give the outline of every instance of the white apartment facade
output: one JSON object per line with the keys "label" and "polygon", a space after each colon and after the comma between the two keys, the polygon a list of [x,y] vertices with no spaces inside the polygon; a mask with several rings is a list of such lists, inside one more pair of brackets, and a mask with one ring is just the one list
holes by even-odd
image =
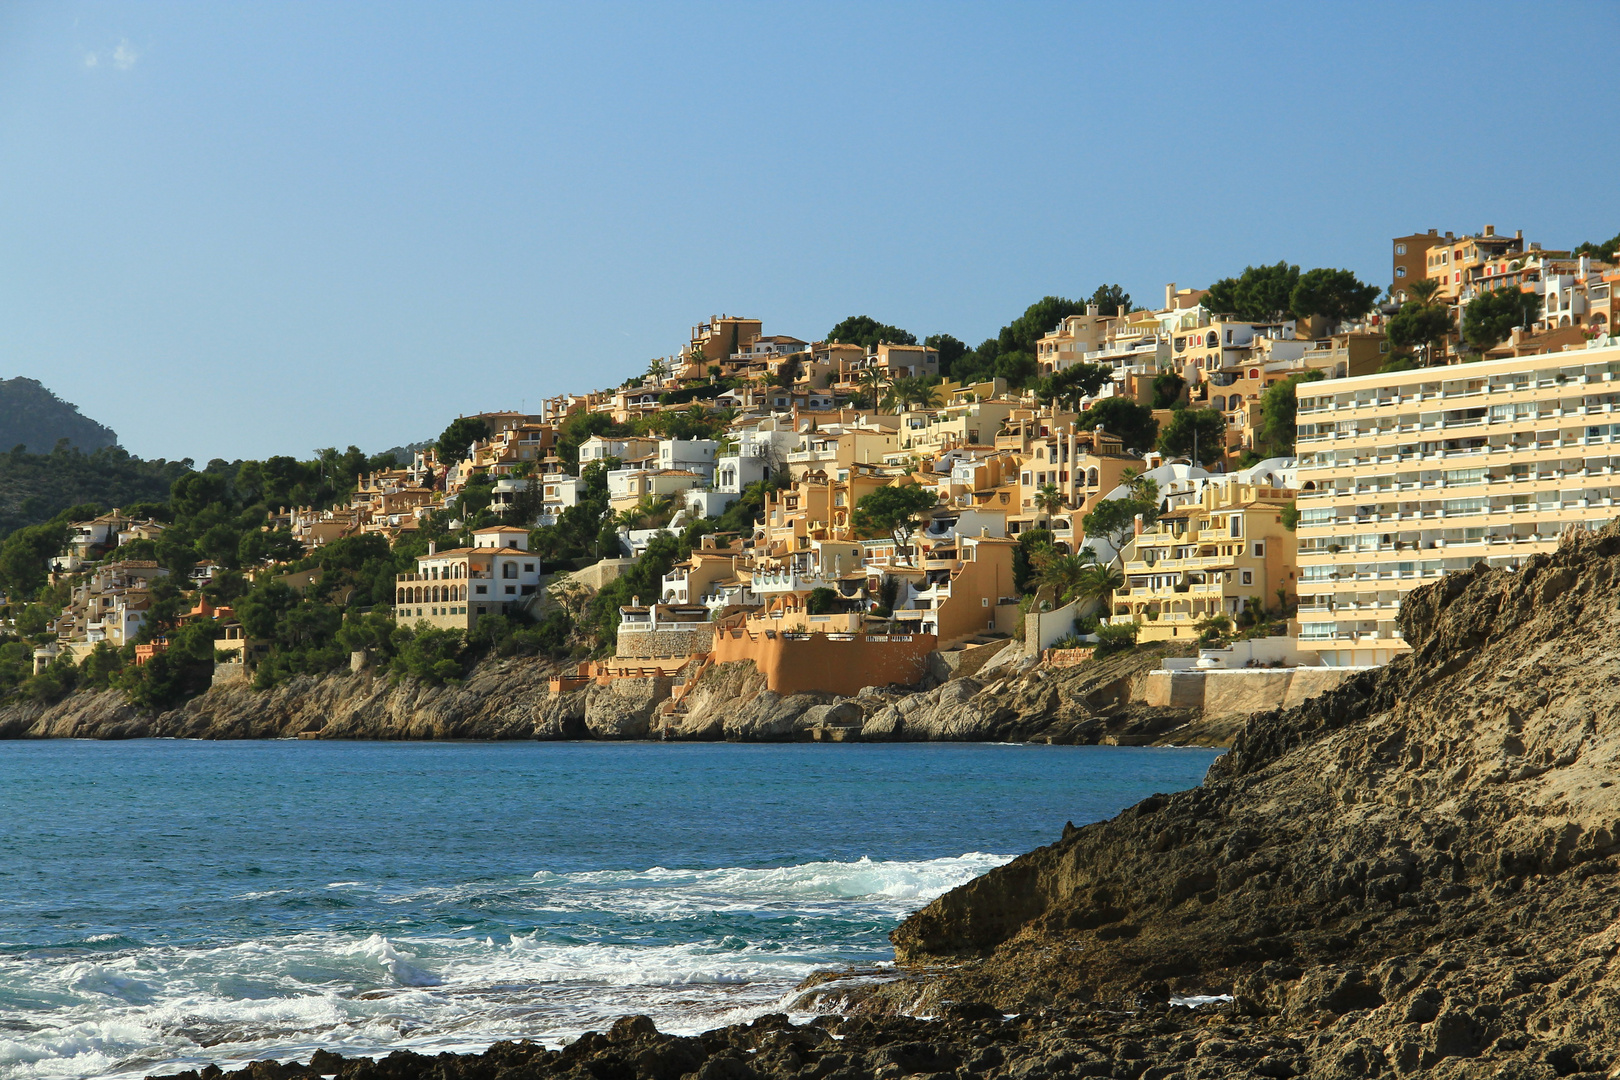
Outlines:
{"label": "white apartment facade", "polygon": [[1599,527],[1620,513],[1620,343],[1609,337],[1586,349],[1300,384],[1297,416],[1300,646],[1335,666],[1384,663],[1407,648],[1394,621],[1403,595],[1443,574],[1482,563],[1516,570],[1529,555],[1556,549],[1560,534],[1571,527]]}

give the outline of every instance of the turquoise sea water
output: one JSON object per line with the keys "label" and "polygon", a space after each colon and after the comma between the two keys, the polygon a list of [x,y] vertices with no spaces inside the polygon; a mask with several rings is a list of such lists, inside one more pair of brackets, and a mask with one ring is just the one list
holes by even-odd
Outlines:
{"label": "turquoise sea water", "polygon": [[886,935],[906,913],[1016,854],[1056,839],[1065,821],[1097,821],[1148,795],[1197,785],[1215,753],[1204,750],[941,744],[829,746],[62,741],[0,744],[0,1078],[138,1076],[206,1063],[306,1055],[320,1045],[348,1053],[481,1048],[502,1037],[562,1040],[628,1012],[649,1012],[664,1030],[695,1030],[780,1007],[796,982],[815,969],[891,958]]}

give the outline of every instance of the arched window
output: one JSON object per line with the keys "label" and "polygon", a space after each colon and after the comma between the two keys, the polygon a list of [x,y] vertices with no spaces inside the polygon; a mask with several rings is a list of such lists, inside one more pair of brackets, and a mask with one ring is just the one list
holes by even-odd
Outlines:
{"label": "arched window", "polygon": [[1092,467],[1087,470],[1087,486],[1094,487],[1098,485],[1099,481],[1099,475],[1097,467]]}
{"label": "arched window", "polygon": [[1205,343],[1207,348],[1208,347],[1212,348],[1218,345],[1219,341],[1218,336],[1214,331],[1211,331],[1207,334]]}
{"label": "arched window", "polygon": [[405,589],[398,589],[396,592],[396,603],[401,604],[405,602]]}
{"label": "arched window", "polygon": [[1250,369],[1248,378],[1258,380],[1260,377],[1260,371],[1257,369]]}

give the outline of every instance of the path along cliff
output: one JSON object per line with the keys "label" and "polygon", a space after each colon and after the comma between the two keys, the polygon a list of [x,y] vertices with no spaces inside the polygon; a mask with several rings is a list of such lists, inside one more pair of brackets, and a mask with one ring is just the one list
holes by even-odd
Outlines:
{"label": "path along cliff", "polygon": [[541,658],[491,659],[477,665],[457,684],[435,685],[363,671],[294,679],[266,692],[239,683],[217,686],[173,711],[139,713],[116,691],[74,694],[54,704],[14,703],[0,709],[0,738],[121,738],[552,739],[669,739],[755,741],[834,740],[903,741],[1033,741],[1073,744],[1166,742],[1224,744],[1238,727],[1230,715],[1205,722],[1197,709],[1145,704],[1144,685],[1161,652],[1146,649],[1067,669],[1019,662],[973,677],[953,677],[943,669],[922,688],[873,687],[850,699],[828,694],[780,695],[770,690],[751,662],[708,667],[689,689],[666,677],[624,678],[553,694],[550,681],[563,667]]}

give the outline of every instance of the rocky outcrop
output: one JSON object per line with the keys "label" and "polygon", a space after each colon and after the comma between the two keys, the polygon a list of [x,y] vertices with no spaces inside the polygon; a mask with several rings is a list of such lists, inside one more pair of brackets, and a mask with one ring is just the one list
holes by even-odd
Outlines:
{"label": "rocky outcrop", "polygon": [[951,970],[904,991],[907,1009],[971,997],[1018,1013],[1180,993],[1229,993],[1252,1061],[1278,1040],[1292,1046],[1283,1076],[1444,1075],[1562,1076],[1610,1070],[1620,1056],[1620,742],[1620,526],[1577,535],[1554,554],[1533,557],[1517,574],[1478,567],[1415,592],[1402,607],[1402,629],[1415,652],[1294,708],[1253,717],[1198,790],[1150,798],[1108,822],[1067,831],[1064,837],[938,899],[894,932],[897,956],[914,965],[952,964]]}
{"label": "rocky outcrop", "polygon": [[1056,670],[1027,662],[989,668],[977,678],[956,678],[924,688],[873,687],[850,699],[822,693],[776,694],[750,662],[709,667],[669,712],[676,685],[669,677],[626,678],[554,695],[548,685],[559,666],[536,658],[496,659],[477,665],[459,684],[436,686],[359,671],[293,679],[267,692],[239,682],[217,686],[175,710],[155,715],[139,713],[115,692],[73,695],[52,706],[21,702],[0,709],[0,737],[459,739],[671,739],[749,741],[867,740],[872,741],[1031,741],[1065,743],[1217,742],[1234,728],[1199,724],[1195,710],[1141,706],[1143,680],[1162,654],[1147,649],[1094,664]]}

